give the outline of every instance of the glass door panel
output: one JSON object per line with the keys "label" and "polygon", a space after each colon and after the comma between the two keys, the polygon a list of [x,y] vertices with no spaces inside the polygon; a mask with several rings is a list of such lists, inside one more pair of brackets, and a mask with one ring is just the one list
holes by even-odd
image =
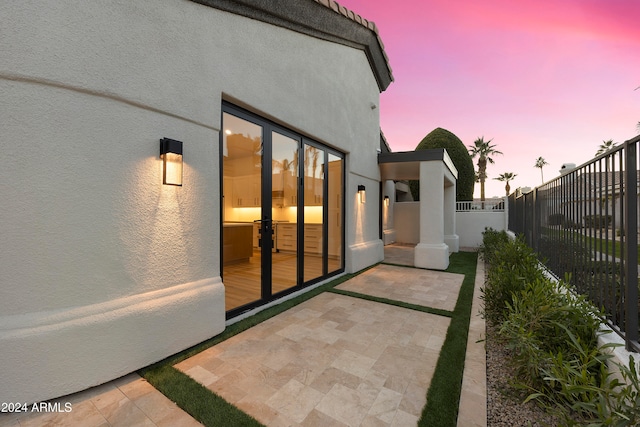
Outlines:
{"label": "glass door panel", "polygon": [[343,269],[344,238],[343,234],[344,158],[315,142],[302,143],[303,137],[235,107],[223,104],[221,141],[222,193],[222,274],[225,291],[227,316],[234,316],[249,308],[269,301],[286,292],[305,285]]}
{"label": "glass door panel", "polygon": [[323,276],[324,272],[323,261],[323,215],[324,193],[324,150],[305,144],[304,149],[304,216],[303,239],[304,261],[304,272],[303,277],[305,282]]}
{"label": "glass door panel", "polygon": [[259,125],[227,113],[223,113],[222,163],[223,177],[222,218],[223,222],[222,233],[223,246],[222,253],[222,271],[225,287],[226,311],[260,300],[262,296],[262,259],[259,247],[259,237],[260,223],[255,221],[261,219],[262,184],[263,128]]}
{"label": "glass door panel", "polygon": [[343,264],[342,261],[343,254],[342,241],[343,231],[342,210],[343,190],[344,186],[343,181],[343,159],[332,154],[328,154],[328,184],[327,207],[328,213],[327,217],[328,263],[328,272],[330,273],[341,269]]}
{"label": "glass door panel", "polygon": [[271,217],[273,222],[274,238],[274,249],[272,253],[272,294],[286,290],[297,285],[298,249],[297,221],[298,191],[298,163],[299,141],[277,132],[271,132]]}

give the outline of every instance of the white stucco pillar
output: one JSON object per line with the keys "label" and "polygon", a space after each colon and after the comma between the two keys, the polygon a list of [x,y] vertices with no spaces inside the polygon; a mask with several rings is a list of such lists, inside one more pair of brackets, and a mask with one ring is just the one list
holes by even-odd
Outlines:
{"label": "white stucco pillar", "polygon": [[449,252],[459,252],[459,237],[456,231],[456,189],[455,180],[452,186],[449,181],[444,189],[444,242],[449,248]]}
{"label": "white stucco pillar", "polygon": [[[393,180],[385,180],[383,186],[382,212],[383,218],[383,238],[384,246],[396,242],[396,232],[394,222],[395,189],[395,184]],[[384,200],[385,195],[388,199],[388,207]]]}
{"label": "white stucco pillar", "polygon": [[444,181],[445,165],[439,161],[420,162],[420,238],[414,252],[414,265],[417,267],[444,270],[449,266],[449,248],[444,242],[444,206],[445,194]]}

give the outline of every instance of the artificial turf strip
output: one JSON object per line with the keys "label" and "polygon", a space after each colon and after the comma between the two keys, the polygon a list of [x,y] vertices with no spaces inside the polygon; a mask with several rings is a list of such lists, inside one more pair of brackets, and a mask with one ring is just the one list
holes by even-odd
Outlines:
{"label": "artificial turf strip", "polygon": [[172,401],[179,402],[180,407],[205,426],[216,427],[221,426],[258,427],[263,425],[252,417],[224,400],[190,377],[171,366],[165,365],[148,371],[144,375],[147,381]]}
{"label": "artificial turf strip", "polygon": [[440,427],[455,427],[457,423],[460,396],[465,362],[466,350],[474,289],[477,258],[477,252],[459,252],[451,255],[449,268],[445,271],[453,273],[464,274],[464,278],[449,327],[436,366],[427,395],[427,402],[418,423],[419,427],[435,426]]}
{"label": "artificial turf strip", "polygon": [[327,291],[334,293],[357,298],[376,302],[414,310],[446,317],[452,317],[453,313],[451,311],[418,305],[395,300],[388,299],[346,290],[332,288]]}

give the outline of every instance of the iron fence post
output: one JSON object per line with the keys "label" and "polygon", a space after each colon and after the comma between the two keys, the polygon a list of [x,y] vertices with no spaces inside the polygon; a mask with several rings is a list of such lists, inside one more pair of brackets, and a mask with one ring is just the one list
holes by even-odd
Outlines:
{"label": "iron fence post", "polygon": [[637,226],[638,222],[637,201],[638,190],[637,185],[637,141],[626,141],[624,149],[626,158],[625,183],[625,214],[626,218],[625,229],[625,250],[626,254],[625,271],[626,278],[625,301],[625,341],[627,350],[632,350],[634,346],[632,343],[638,343],[638,266],[637,257],[638,253],[637,238]]}

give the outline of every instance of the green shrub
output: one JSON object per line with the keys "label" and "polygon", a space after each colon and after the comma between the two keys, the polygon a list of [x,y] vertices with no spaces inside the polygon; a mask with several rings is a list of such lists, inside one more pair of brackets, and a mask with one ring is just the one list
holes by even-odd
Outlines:
{"label": "green shrub", "polygon": [[485,227],[483,234],[483,244],[478,248],[478,252],[485,262],[490,265],[496,252],[504,245],[509,244],[509,237],[505,231],[497,231],[489,227]]}
{"label": "green shrub", "polygon": [[507,302],[506,318],[500,329],[500,334],[508,343],[513,352],[519,380],[528,387],[539,388],[544,386],[542,371],[552,365],[553,359],[557,357],[567,360],[574,360],[577,356],[569,344],[573,338],[579,343],[591,348],[597,345],[596,334],[602,315],[582,296],[576,296],[562,289],[564,285],[557,285],[546,278],[539,278],[526,284],[523,290],[514,294],[511,302]]}
{"label": "green shrub", "polygon": [[483,255],[489,257],[489,268],[485,282],[485,286],[481,289],[483,304],[483,314],[488,321],[494,324],[500,324],[505,318],[508,305],[512,303],[512,295],[524,289],[526,284],[543,278],[544,274],[539,266],[535,252],[525,244],[523,239],[519,238],[514,241],[508,239],[505,243],[502,238],[492,233],[486,233],[487,240],[490,250],[485,243]]}
{"label": "green shrub", "polygon": [[[491,259],[483,295],[486,318],[499,324],[499,334],[511,350],[515,373],[512,384],[527,395],[525,401],[533,400],[550,411],[557,413],[567,426],[640,426],[640,383],[634,362],[624,365],[613,362],[609,351],[613,344],[598,347],[596,333],[605,314],[590,303],[585,296],[576,296],[565,283],[557,284],[543,275],[534,253],[522,240],[510,241],[493,230],[485,230],[482,249],[484,257]],[[619,266],[614,263],[588,262],[588,268],[579,268],[580,272],[615,274]],[[611,374],[610,367],[617,368],[621,379]]]}
{"label": "green shrub", "polygon": [[594,228],[605,228],[609,227],[612,219],[612,215],[588,215],[584,217],[584,221],[585,227]]}
{"label": "green shrub", "polygon": [[[575,357],[567,358],[560,352],[550,357],[548,365],[542,368],[540,373],[545,385],[542,389],[533,391],[525,401],[534,400],[541,406],[559,415],[567,426],[638,426],[640,422],[640,384],[634,361],[630,358],[628,366],[613,362],[609,350],[615,344],[609,344],[601,347],[586,345],[567,331]],[[612,372],[610,367],[615,367],[620,372],[620,380]]]}
{"label": "green shrub", "polygon": [[555,213],[557,214],[550,214],[548,218],[548,224],[551,226],[565,225],[565,218],[564,214],[560,213]]}

